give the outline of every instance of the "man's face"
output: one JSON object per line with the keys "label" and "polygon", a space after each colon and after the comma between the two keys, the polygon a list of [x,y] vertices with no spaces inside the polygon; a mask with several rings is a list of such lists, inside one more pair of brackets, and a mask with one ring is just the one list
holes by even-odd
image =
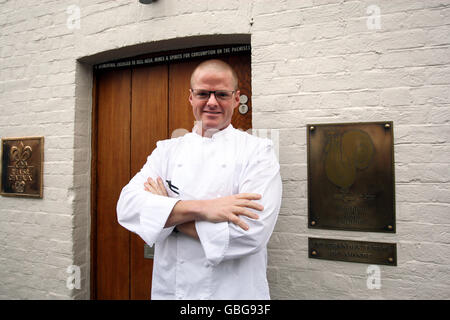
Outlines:
{"label": "man's face", "polygon": [[[204,100],[198,98],[191,90],[189,100],[193,108],[193,113],[196,120],[202,122],[203,132],[209,129],[216,129],[221,130],[227,127],[231,122],[233,111],[239,104],[239,91],[235,91],[232,95],[231,99],[227,100],[221,99],[217,99],[215,94],[211,93],[208,99]],[[231,72],[226,70],[222,71],[206,68],[197,71],[193,78],[191,89],[198,90],[205,90],[212,91],[221,90],[234,91],[235,89]]]}

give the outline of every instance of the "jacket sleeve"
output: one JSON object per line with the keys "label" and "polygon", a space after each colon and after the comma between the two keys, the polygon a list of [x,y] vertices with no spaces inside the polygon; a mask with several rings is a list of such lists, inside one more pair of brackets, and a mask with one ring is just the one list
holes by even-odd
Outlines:
{"label": "jacket sleeve", "polygon": [[147,159],[147,161],[143,168],[138,172],[122,190],[117,205],[117,216],[119,224],[128,230],[139,235],[148,245],[152,246],[155,242],[160,241],[167,237],[172,231],[174,227],[164,228],[166,221],[178,199],[153,194],[144,190],[144,184],[149,176],[155,179],[159,176],[162,177],[162,165],[164,158],[164,154],[162,146],[158,141],[157,147]]}
{"label": "jacket sleeve", "polygon": [[253,254],[266,247],[275,225],[281,204],[282,188],[282,184],[279,169],[280,168],[274,151],[272,141],[266,139],[260,145],[248,163],[242,171],[239,177],[239,193],[257,193],[262,195],[261,199],[256,201],[265,207],[263,211],[254,211],[259,215],[259,219],[253,220],[244,216],[240,216],[249,226],[249,230],[246,231],[232,223],[226,222],[216,223],[212,223],[204,221],[196,221],[196,229],[207,259],[212,265],[216,265],[222,261],[230,259],[234,259]]}

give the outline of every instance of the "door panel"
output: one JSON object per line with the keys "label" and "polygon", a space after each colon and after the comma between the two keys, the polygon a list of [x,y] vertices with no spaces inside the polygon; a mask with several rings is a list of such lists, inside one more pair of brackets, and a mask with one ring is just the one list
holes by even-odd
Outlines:
{"label": "door panel", "polygon": [[189,132],[192,130],[195,119],[193,115],[192,108],[189,102],[190,76],[195,68],[200,62],[187,61],[187,62],[174,63],[169,66],[169,85],[170,89],[169,94],[169,135],[171,136],[175,129],[185,129]]}
{"label": "door panel", "polygon": [[132,82],[131,135],[131,176],[134,176],[142,167],[145,163],[148,156],[156,146],[157,141],[167,138],[168,107],[167,96],[168,94],[167,65],[161,65],[159,66],[133,69]]}
{"label": "door panel", "polygon": [[248,112],[245,114],[241,114],[237,107],[233,114],[232,120],[232,124],[234,128],[241,129],[246,131],[252,127],[252,104],[251,100],[252,95],[251,88],[251,59],[250,55],[240,55],[236,56],[231,56],[224,60],[233,67],[238,77],[239,81],[238,86],[240,91],[241,97],[244,95],[249,99],[245,104],[248,106]]}
{"label": "door panel", "polygon": [[97,112],[98,125],[97,164],[97,188],[96,192],[97,202],[96,226],[97,248],[96,252],[97,268],[96,280],[97,284],[97,299],[129,299],[129,285],[128,281],[129,273],[129,232],[123,228],[118,227],[116,215],[116,204],[123,186],[128,183],[130,174],[130,79],[131,74],[130,70],[120,70],[103,73],[98,75],[97,94],[99,108]]}
{"label": "door panel", "polygon": [[[168,87],[168,65],[161,65],[154,67],[149,67],[133,69],[132,74],[131,134],[131,178],[142,168],[145,163],[147,158],[156,146],[156,141],[168,138],[167,137],[168,105],[167,101]],[[137,235],[131,233],[131,258],[130,265],[131,299],[150,299],[151,280],[153,267],[153,259],[144,259],[144,241]]]}

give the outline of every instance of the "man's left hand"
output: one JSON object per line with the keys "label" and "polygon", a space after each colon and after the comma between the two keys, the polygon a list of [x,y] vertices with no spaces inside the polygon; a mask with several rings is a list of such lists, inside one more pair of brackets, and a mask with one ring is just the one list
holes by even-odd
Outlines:
{"label": "man's left hand", "polygon": [[159,176],[156,181],[156,182],[150,177],[146,180],[148,181],[144,183],[144,187],[146,191],[151,192],[152,194],[164,196],[168,197],[168,194],[166,190],[163,182],[161,178]]}
{"label": "man's left hand", "polygon": [[[144,184],[145,191],[147,191],[153,194],[164,196],[168,196],[168,194],[165,188],[163,181],[159,176],[155,182],[150,176]],[[181,232],[198,240],[198,235],[195,228],[195,224],[194,221],[188,221],[190,222],[183,223],[176,226],[177,230]]]}

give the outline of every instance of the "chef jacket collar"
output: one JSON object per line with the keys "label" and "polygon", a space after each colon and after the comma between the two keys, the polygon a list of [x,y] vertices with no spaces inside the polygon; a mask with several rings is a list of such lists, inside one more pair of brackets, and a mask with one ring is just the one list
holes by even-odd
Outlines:
{"label": "chef jacket collar", "polygon": [[230,123],[227,127],[214,133],[211,138],[207,137],[203,137],[199,134],[197,132],[197,126],[194,126],[193,130],[192,131],[193,135],[196,137],[204,139],[210,139],[215,140],[219,138],[224,137],[228,134],[232,132],[234,128]]}

